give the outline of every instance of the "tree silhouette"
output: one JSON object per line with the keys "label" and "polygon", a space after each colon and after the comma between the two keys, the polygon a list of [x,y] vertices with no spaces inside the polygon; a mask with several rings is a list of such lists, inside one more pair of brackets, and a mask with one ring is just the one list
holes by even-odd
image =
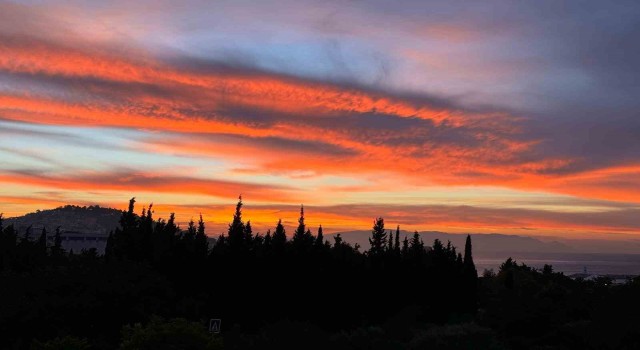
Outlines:
{"label": "tree silhouette", "polygon": [[396,230],[395,237],[395,244],[394,248],[397,255],[401,254],[400,253],[400,237],[399,239],[400,233],[400,225],[398,225]]}
{"label": "tree silhouette", "polygon": [[409,248],[409,241],[407,236],[406,235],[403,241],[402,248],[402,249],[401,253],[403,257],[407,257],[408,256]]}
{"label": "tree silhouette", "polygon": [[466,236],[464,258],[461,262],[463,267],[463,288],[466,293],[462,304],[465,311],[476,312],[478,305],[477,296],[478,280],[478,276],[472,255],[472,244],[470,235]]}
{"label": "tree silhouette", "polygon": [[253,238],[253,231],[251,226],[250,219],[246,224],[243,231],[243,240],[247,246],[250,246],[252,244]]}
{"label": "tree silhouette", "polygon": [[[69,334],[79,334],[93,340],[108,341],[94,348],[117,348],[122,325],[148,322],[154,314],[200,321],[212,317],[221,317],[236,330],[225,330],[225,342],[238,349],[234,336],[250,338],[256,344],[271,344],[266,337],[272,336],[262,327],[285,319],[309,324],[301,329],[322,325],[323,331],[336,333],[318,339],[358,338],[362,326],[367,337],[381,331],[381,339],[392,339],[398,328],[404,328],[404,335],[394,338],[402,344],[389,345],[385,348],[412,348],[407,343],[414,325],[427,323],[435,325],[458,319],[470,319],[481,303],[478,297],[489,287],[479,284],[473,262],[471,240],[468,235],[463,257],[450,242],[445,246],[437,239],[429,251],[417,231],[400,243],[400,225],[387,233],[382,216],[375,219],[369,240],[372,247],[363,253],[346,242],[340,234],[333,235],[333,245],[327,241],[320,224],[315,238],[307,224],[303,206],[292,241],[288,241],[282,219],[278,221],[275,230],[262,235],[253,231],[251,220],[243,221],[240,196],[229,229],[218,238],[210,251],[202,214],[197,223],[192,219],[184,229],[178,227],[174,213],[166,219],[155,218],[152,204],[135,214],[134,199],[129,200],[129,210],[121,212],[120,225],[109,236],[104,258],[90,252],[63,255],[60,227],[50,250],[37,248],[46,240],[46,229],[37,241],[22,240],[18,243],[12,227],[3,227],[0,237],[0,282],[17,280],[14,285],[30,286],[40,283],[42,292],[29,300],[47,300],[52,293],[65,302],[54,301],[49,315],[43,314],[45,308],[35,308],[18,296],[26,293],[20,287],[6,297],[22,303],[20,307],[0,309],[0,328],[10,333],[12,343],[36,338],[46,340]],[[342,288],[360,297],[358,304],[347,298],[314,298],[308,303],[291,302],[291,292],[300,290],[301,285],[324,296]],[[521,272],[532,273],[508,261],[496,279],[501,283],[488,284],[504,289],[504,279],[512,278],[511,289],[520,293]],[[393,296],[399,289],[405,295],[387,303],[380,303],[380,295]],[[5,317],[2,312],[26,309],[24,315],[11,314]],[[100,291],[98,301],[86,291]],[[560,278],[552,273],[545,273],[546,278]],[[492,297],[501,295],[499,290],[490,292]],[[70,295],[59,291],[77,290]],[[403,326],[393,327],[389,323],[399,323]],[[27,323],[36,325],[30,328],[23,327]],[[23,320],[14,325],[9,320]],[[555,293],[565,287],[544,293]]]}
{"label": "tree silhouette", "polygon": [[269,229],[266,234],[264,238],[264,243],[265,250],[269,251],[271,249],[272,245],[272,239],[271,230]]}
{"label": "tree silhouette", "polygon": [[470,235],[467,235],[465,245],[464,260],[463,264],[464,264],[465,273],[469,275],[470,276],[476,276],[473,278],[477,278],[477,273],[473,259],[472,254],[472,246],[471,239]]}
{"label": "tree silhouette", "polygon": [[185,233],[184,237],[188,240],[195,239],[196,234],[197,230],[193,219],[192,217],[188,224],[186,233]]}
{"label": "tree silhouette", "polygon": [[243,204],[241,195],[239,196],[232,222],[229,226],[227,236],[230,247],[236,249],[240,249],[244,245],[245,231],[245,226],[242,220],[242,208]]}
{"label": "tree silhouette", "polygon": [[321,248],[324,246],[324,242],[323,231],[322,225],[320,225],[317,232],[317,236],[315,241],[315,245],[317,248]]}
{"label": "tree silhouette", "polygon": [[425,250],[424,245],[424,244],[418,231],[415,231],[413,235],[409,244],[409,250],[411,254],[415,257],[421,257]]}
{"label": "tree silhouette", "polygon": [[286,232],[284,227],[282,224],[282,220],[280,219],[277,224],[273,235],[272,244],[275,250],[280,252],[284,250],[285,245],[287,241]]}
{"label": "tree silhouette", "polygon": [[310,247],[314,245],[314,238],[310,230],[306,229],[304,210],[304,208],[301,204],[300,212],[300,216],[298,220],[298,225],[296,229],[292,238],[292,243],[295,250],[303,252],[308,251]]}
{"label": "tree silhouette", "polygon": [[372,230],[371,238],[369,238],[370,247],[369,252],[370,256],[379,257],[384,254],[387,241],[387,233],[384,227],[384,218],[380,217],[376,219],[375,218]]}
{"label": "tree silhouette", "polygon": [[[64,253],[64,251],[62,247],[62,240],[60,226],[56,227],[54,239],[54,243],[51,249],[51,253],[53,257],[57,258],[61,257]],[[108,236],[111,237],[111,234]]]}
{"label": "tree silhouette", "polygon": [[200,214],[198,224],[198,226],[195,237],[195,252],[197,256],[203,258],[207,256],[209,248],[209,244],[205,230],[205,224],[203,219],[202,214]]}

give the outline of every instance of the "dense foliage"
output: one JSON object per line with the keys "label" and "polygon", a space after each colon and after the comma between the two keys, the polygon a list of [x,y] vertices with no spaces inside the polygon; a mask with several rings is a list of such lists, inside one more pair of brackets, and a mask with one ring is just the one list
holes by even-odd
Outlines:
{"label": "dense foliage", "polygon": [[[573,280],[547,267],[541,272],[508,259],[497,274],[487,272],[479,279],[473,262],[471,238],[467,238],[464,252],[437,240],[427,248],[418,233],[400,243],[400,229],[387,231],[383,218],[374,219],[369,250],[363,251],[344,242],[338,234],[326,241],[321,226],[314,232],[306,225],[303,207],[290,240],[281,221],[265,235],[253,232],[250,222],[243,219],[240,199],[226,234],[220,236],[210,248],[202,218],[182,229],[176,225],[174,216],[156,220],[151,206],[136,215],[133,198],[121,217],[119,226],[109,237],[104,257],[92,250],[72,255],[61,248],[59,231],[53,231],[54,245],[47,245],[47,231],[19,235],[13,226],[0,227],[0,343],[4,349],[262,349],[266,348],[345,349],[431,349],[638,348],[640,336],[640,280],[614,288],[606,279],[593,281]],[[212,336],[205,331],[209,318],[222,318],[222,335]]]}

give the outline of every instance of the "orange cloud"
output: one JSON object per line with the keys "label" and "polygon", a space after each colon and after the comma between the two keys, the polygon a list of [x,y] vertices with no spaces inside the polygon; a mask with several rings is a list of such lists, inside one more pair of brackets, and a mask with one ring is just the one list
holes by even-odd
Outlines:
{"label": "orange cloud", "polygon": [[175,176],[168,174],[153,174],[141,172],[129,172],[122,171],[110,173],[97,173],[75,174],[63,176],[50,176],[34,173],[23,172],[17,173],[0,173],[0,183],[10,183],[65,190],[100,191],[121,191],[127,194],[141,192],[154,192],[184,194],[199,194],[229,199],[234,198],[239,194],[245,194],[257,200],[288,201],[292,199],[297,191],[293,188],[276,185],[266,185],[217,180]]}
{"label": "orange cloud", "polygon": [[[146,152],[209,156],[245,160],[251,164],[250,170],[263,173],[278,172],[288,174],[360,174],[375,179],[380,174],[390,174],[414,185],[486,185],[570,194],[583,197],[633,201],[638,199],[636,172],[620,173],[613,168],[578,174],[567,174],[557,171],[575,160],[565,158],[532,156],[530,152],[539,141],[526,136],[518,118],[501,113],[472,113],[422,97],[396,95],[368,89],[300,79],[246,69],[194,64],[188,60],[176,63],[160,60],[143,51],[129,48],[127,52],[115,54],[106,47],[81,48],[71,42],[64,44],[34,37],[0,35],[0,71],[19,79],[28,78],[42,84],[44,91],[48,83],[67,92],[63,95],[53,93],[16,91],[0,93],[0,111],[2,118],[33,123],[75,126],[112,126],[164,132],[165,139],[150,137],[141,145]],[[226,190],[208,190],[210,180],[168,178],[169,185],[154,183],[154,190],[170,192],[172,185],[180,184],[180,191],[212,195],[225,191],[221,196],[228,197],[254,190],[257,198],[288,198],[284,189],[259,189],[246,184],[225,183]],[[68,181],[60,177],[37,178],[2,174],[4,182],[19,181],[59,188],[91,188],[108,179],[97,177],[89,183],[75,177]],[[108,187],[117,190],[135,190],[135,186],[118,179]],[[228,144],[215,140],[223,135],[241,136]],[[313,152],[310,147],[333,147],[336,151]],[[281,140],[282,146],[263,142],[272,139]],[[617,186],[608,186],[614,180]]]}

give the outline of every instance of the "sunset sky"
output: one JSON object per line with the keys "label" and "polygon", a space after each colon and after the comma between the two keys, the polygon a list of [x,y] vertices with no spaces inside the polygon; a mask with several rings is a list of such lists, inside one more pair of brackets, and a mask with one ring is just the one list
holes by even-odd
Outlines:
{"label": "sunset sky", "polygon": [[123,210],[134,195],[141,206],[153,202],[157,218],[174,211],[182,223],[202,212],[212,235],[223,231],[239,194],[245,199],[245,215],[261,233],[282,218],[291,232],[301,203],[305,205],[310,226],[322,225],[327,231],[370,228],[374,217],[383,215],[390,226],[408,229],[589,238],[640,238],[640,4],[636,1],[491,1],[473,2],[439,1],[40,1],[0,2],[0,211],[8,217],[67,204],[112,206]]}

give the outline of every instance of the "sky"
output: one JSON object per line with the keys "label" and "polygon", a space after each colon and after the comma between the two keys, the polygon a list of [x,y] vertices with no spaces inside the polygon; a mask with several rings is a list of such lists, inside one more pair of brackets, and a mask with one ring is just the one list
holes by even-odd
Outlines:
{"label": "sky", "polygon": [[224,231],[239,195],[243,195],[245,216],[259,232],[274,227],[278,219],[293,227],[301,204],[305,205],[308,225],[322,225],[326,232],[370,228],[374,217],[383,216],[389,226],[408,230],[513,234],[573,238],[640,239],[640,5],[635,1],[382,1],[60,1],[0,1],[0,212],[9,217],[68,204],[110,206],[123,209],[134,195],[141,206],[153,203],[156,217],[166,217],[173,211],[182,224],[202,213],[212,235]]}

